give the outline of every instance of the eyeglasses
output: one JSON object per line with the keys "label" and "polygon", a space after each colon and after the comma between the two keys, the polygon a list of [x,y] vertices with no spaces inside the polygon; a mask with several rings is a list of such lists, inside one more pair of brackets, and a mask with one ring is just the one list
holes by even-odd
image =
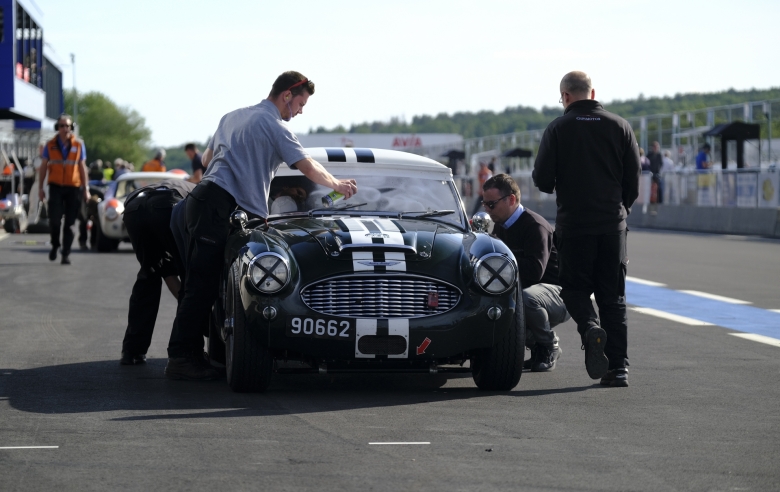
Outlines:
{"label": "eyeglasses", "polygon": [[502,197],[496,200],[490,201],[482,201],[482,205],[490,210],[493,210],[496,205],[501,201],[510,196],[513,196],[510,194],[508,195],[502,196]]}
{"label": "eyeglasses", "polygon": [[58,124],[58,128],[68,128],[72,125],[68,124]]}

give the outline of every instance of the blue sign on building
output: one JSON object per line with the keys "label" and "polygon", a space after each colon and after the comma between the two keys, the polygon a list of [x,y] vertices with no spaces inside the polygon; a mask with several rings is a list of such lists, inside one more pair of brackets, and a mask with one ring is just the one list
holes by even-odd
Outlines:
{"label": "blue sign on building", "polygon": [[[41,22],[42,14],[32,0],[0,0],[0,134],[0,139],[5,147],[14,140],[17,154],[27,154],[26,149],[19,148],[20,138],[32,145],[32,140],[42,140],[53,132],[52,124],[64,110],[62,75],[62,69],[47,55],[47,49],[44,42],[44,29]],[[33,138],[31,132],[36,131],[40,134],[38,139]],[[10,127],[12,135],[7,134]]]}

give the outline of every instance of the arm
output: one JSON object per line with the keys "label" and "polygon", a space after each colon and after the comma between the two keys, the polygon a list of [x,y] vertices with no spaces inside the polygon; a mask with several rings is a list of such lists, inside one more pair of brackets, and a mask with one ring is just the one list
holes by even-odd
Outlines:
{"label": "arm", "polygon": [[44,183],[47,175],[48,167],[48,160],[50,159],[44,157],[41,161],[41,164],[39,168],[39,198],[41,201],[45,200],[45,192]]}
{"label": "arm", "polygon": [[330,174],[323,166],[316,161],[310,158],[305,158],[295,163],[292,167],[296,168],[302,172],[307,178],[316,183],[330,188],[344,195],[348,199],[357,192],[357,187],[355,179],[337,179]]}
{"label": "arm", "polygon": [[213,157],[213,151],[211,148],[207,148],[202,155],[201,159],[203,167],[206,168],[209,164]]}
{"label": "arm", "polygon": [[85,160],[79,161],[79,172],[81,180],[84,185],[84,197],[85,201],[89,201],[90,197],[88,176],[86,164]]}
{"label": "arm", "polygon": [[622,201],[627,213],[630,214],[630,209],[633,204],[639,195],[639,183],[641,172],[641,165],[639,155],[638,146],[630,128],[627,131],[629,132],[628,137],[629,141],[623,157]]}
{"label": "arm", "polygon": [[551,127],[548,126],[543,135],[537,154],[532,175],[535,186],[541,191],[546,193],[551,194],[555,191],[557,166],[557,151]]}
{"label": "arm", "polygon": [[514,252],[517,261],[518,269],[518,275],[521,280],[521,284],[524,288],[538,283],[541,281],[549,259],[551,248],[551,236],[541,225],[535,222],[527,227],[522,231],[523,236],[522,241],[523,248],[522,252]]}

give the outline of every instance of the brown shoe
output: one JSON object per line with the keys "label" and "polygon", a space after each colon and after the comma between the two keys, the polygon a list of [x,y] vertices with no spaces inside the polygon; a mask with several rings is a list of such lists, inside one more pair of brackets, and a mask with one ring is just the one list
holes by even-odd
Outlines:
{"label": "brown shoe", "polygon": [[219,372],[203,359],[202,354],[198,354],[187,357],[169,358],[164,374],[167,378],[177,380],[183,380],[204,381],[217,379],[221,377]]}

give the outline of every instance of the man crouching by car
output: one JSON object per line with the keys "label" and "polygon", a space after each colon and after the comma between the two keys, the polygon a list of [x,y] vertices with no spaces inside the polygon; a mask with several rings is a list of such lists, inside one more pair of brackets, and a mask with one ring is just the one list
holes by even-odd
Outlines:
{"label": "man crouching by car", "polygon": [[531,358],[524,367],[536,372],[543,372],[553,370],[562,352],[558,344],[558,338],[552,328],[570,318],[560,294],[561,290],[558,280],[557,251],[554,242],[554,228],[538,214],[522,206],[520,190],[516,182],[507,174],[499,174],[488,179],[483,186],[483,205],[496,224],[493,233],[511,248],[517,262],[519,279],[523,288],[523,300],[526,316],[526,345],[531,351]]}

